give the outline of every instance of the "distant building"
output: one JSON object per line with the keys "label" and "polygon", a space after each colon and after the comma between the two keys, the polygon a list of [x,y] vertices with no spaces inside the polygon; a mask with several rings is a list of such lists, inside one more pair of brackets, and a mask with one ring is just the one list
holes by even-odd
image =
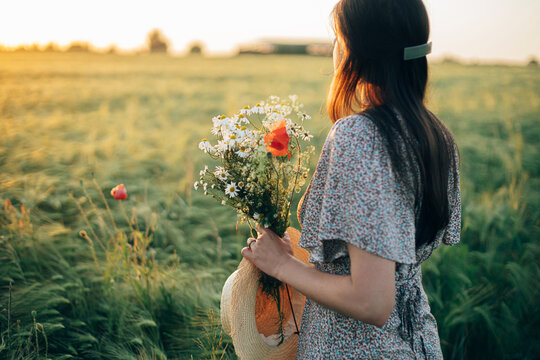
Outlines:
{"label": "distant building", "polygon": [[246,44],[240,45],[238,53],[241,54],[256,54],[263,55],[270,54],[274,53],[275,48],[272,44],[266,43],[255,43],[251,44]]}
{"label": "distant building", "polygon": [[295,42],[291,41],[275,40],[270,39],[266,40],[262,40],[249,44],[240,45],[238,53],[241,54],[256,54],[260,55],[277,54],[305,55],[326,56],[332,56],[333,51],[333,47],[331,43],[323,41],[299,41]]}
{"label": "distant building", "polygon": [[90,45],[88,42],[84,42],[76,41],[71,43],[70,43],[67,49],[65,50],[68,52],[90,52]]}
{"label": "distant building", "polygon": [[321,44],[311,44],[307,46],[306,50],[309,55],[324,56],[330,56],[330,58],[333,54],[334,49],[332,44],[330,43],[323,43]]}

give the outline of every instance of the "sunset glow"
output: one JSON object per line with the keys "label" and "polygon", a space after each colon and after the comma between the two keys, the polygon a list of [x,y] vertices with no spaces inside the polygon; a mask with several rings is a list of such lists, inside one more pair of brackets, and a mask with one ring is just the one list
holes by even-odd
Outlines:
{"label": "sunset glow", "polygon": [[[47,2],[34,0],[5,1],[0,6],[3,18],[0,24],[0,44],[6,46],[29,45],[33,43],[44,45],[52,41],[64,47],[73,41],[86,41],[101,49],[115,43],[120,49],[131,50],[143,47],[147,33],[154,28],[160,28],[170,41],[173,54],[183,52],[188,44],[194,40],[203,41],[209,54],[235,53],[238,44],[255,41],[259,38],[291,38],[328,40],[333,36],[329,24],[329,13],[337,0],[276,0],[270,3],[244,0],[221,1],[217,0],[197,1],[106,1],[102,0],[88,1],[52,0]],[[425,0],[432,26],[433,56],[453,55],[466,59],[523,61],[530,56],[540,57],[540,23],[535,19],[540,13],[540,0],[517,0],[513,2],[501,0],[450,1],[442,0]]]}

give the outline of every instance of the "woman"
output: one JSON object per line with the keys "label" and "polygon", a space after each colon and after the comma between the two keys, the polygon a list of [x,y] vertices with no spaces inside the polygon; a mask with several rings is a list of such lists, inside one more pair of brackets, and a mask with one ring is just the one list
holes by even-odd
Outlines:
{"label": "woman", "polygon": [[430,49],[428,16],[421,0],[342,0],[334,7],[333,16],[336,38],[334,56],[335,72],[328,99],[328,112],[334,124],[325,142],[317,168],[297,213],[303,229],[299,246],[308,249],[313,268],[291,257],[291,246],[287,236],[282,239],[269,230],[260,227],[258,239],[248,239],[248,245],[241,254],[266,273],[292,286],[307,297],[302,319],[297,359],[414,359],[441,359],[442,355],[436,322],[431,312],[421,281],[420,266],[442,242],[448,245],[456,244],[460,238],[461,212],[458,150],[451,133],[424,105],[428,70],[426,56]]}

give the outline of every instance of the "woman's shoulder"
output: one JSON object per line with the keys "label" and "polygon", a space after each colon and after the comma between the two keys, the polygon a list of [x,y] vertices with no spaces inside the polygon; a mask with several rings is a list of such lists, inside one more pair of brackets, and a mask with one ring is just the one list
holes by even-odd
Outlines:
{"label": "woman's shoulder", "polygon": [[331,133],[333,133],[336,135],[360,135],[374,133],[378,130],[372,120],[366,115],[362,113],[358,113],[356,114],[350,115],[339,119],[334,123],[331,129]]}
{"label": "woman's shoulder", "polygon": [[370,117],[364,114],[360,113],[341,118],[334,123],[328,135],[327,142],[328,150],[334,151],[338,153],[346,154],[354,157],[356,161],[367,160],[367,155],[375,156],[381,158],[385,158],[386,152],[385,141],[378,128]]}

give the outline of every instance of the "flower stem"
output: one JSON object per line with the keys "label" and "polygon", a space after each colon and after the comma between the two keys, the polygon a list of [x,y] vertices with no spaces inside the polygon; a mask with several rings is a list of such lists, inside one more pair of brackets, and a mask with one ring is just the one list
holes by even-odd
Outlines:
{"label": "flower stem", "polygon": [[123,205],[123,201],[121,200],[119,200],[120,204],[120,207],[125,219],[126,220],[129,227],[131,231],[135,231],[134,230],[132,227],[131,222],[127,214]]}
{"label": "flower stem", "polygon": [[99,238],[94,231],[92,226],[90,223],[85,211],[84,210],[79,203],[73,196],[73,194],[69,193],[68,195],[76,205],[79,211],[83,216],[85,222],[90,230],[90,231],[100,246],[104,251],[106,250],[103,244],[99,239]]}
{"label": "flower stem", "polygon": [[103,201],[105,205],[110,218],[114,228],[116,232],[118,232],[118,228],[117,228],[116,224],[112,215],[112,212],[105,197],[103,192],[99,186],[95,178],[93,178],[93,182],[95,186],[100,194]]}

